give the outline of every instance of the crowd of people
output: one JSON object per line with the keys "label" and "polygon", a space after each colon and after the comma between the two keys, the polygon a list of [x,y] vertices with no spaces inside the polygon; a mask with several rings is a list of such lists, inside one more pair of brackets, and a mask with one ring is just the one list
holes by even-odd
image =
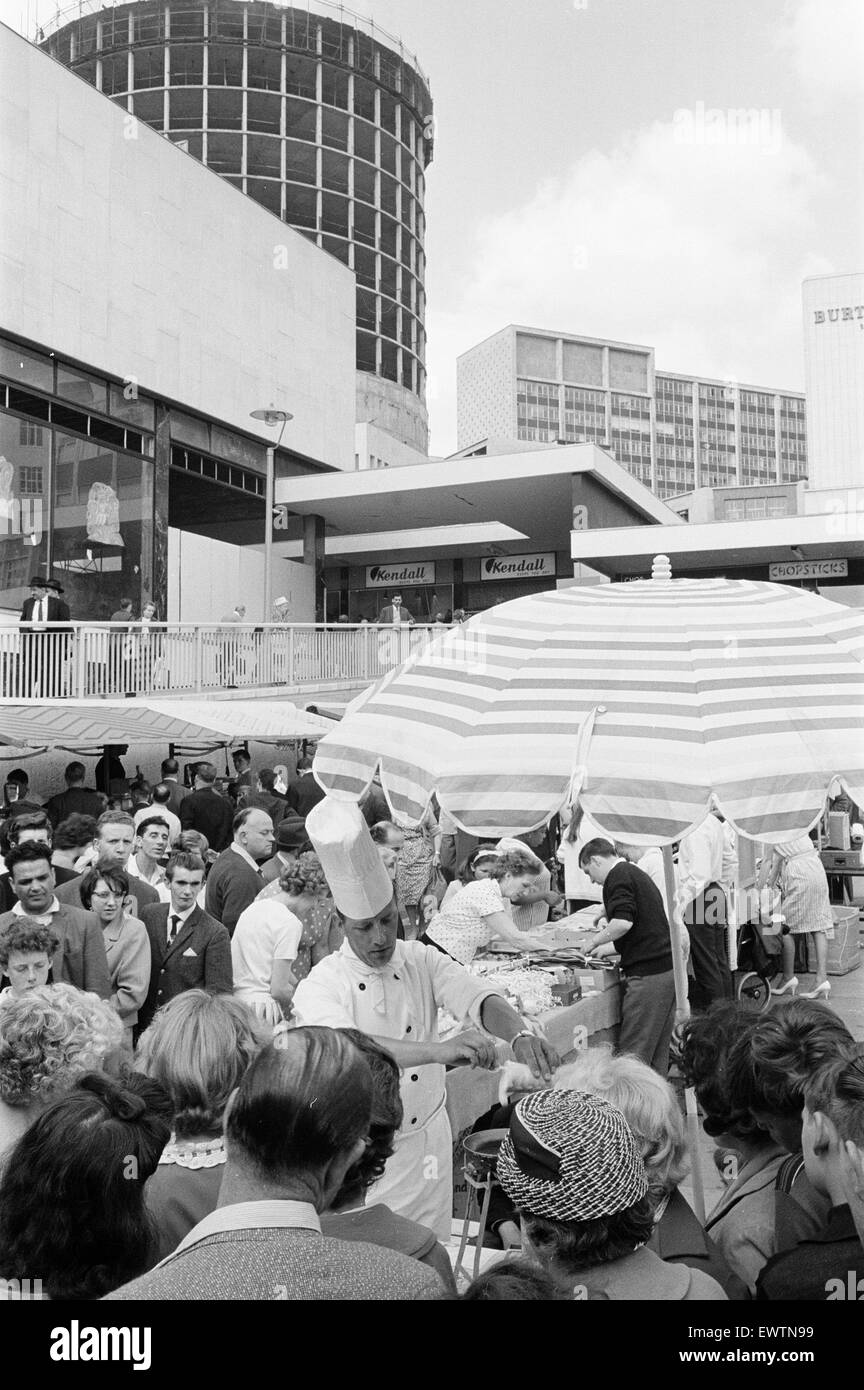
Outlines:
{"label": "crowd of people", "polygon": [[[733,844],[718,814],[682,842],[672,885],[652,849],[614,844],[577,815],[521,838],[478,843],[433,807],[417,827],[398,823],[375,782],[359,807],[323,796],[305,749],[278,768],[255,768],[242,747],[227,787],[211,761],[198,762],[188,788],[173,757],[163,760],[159,782],[96,792],[78,761],[66,767],[64,787],[39,802],[22,769],[8,776],[0,848],[0,1280],[39,1276],[48,1299],[636,1299],[690,1301],[826,1299],[850,1269],[864,1276],[864,1050],[827,1002],[824,948],[816,946],[817,987],[795,998],[795,957],[783,940],[784,981],[769,1011],[754,1016],[733,999],[725,933]],[[624,986],[619,1048],[594,1047],[565,1060],[486,978],[469,971],[475,954],[494,940],[529,950],[550,917],[584,910],[577,945],[620,955]],[[482,1122],[505,1130],[487,1239],[507,1254],[460,1293],[452,1276],[453,1140],[445,1100],[448,1068],[496,1068],[514,1057],[522,1095]],[[787,899],[793,932],[827,937],[829,925],[804,844],[772,847],[761,876]],[[724,1191],[703,1227],[685,1196],[688,1163],[680,1089],[693,1086]],[[693,1015],[676,1031],[673,951],[690,955]],[[457,1032],[439,1035],[441,1010],[458,1022]]]}

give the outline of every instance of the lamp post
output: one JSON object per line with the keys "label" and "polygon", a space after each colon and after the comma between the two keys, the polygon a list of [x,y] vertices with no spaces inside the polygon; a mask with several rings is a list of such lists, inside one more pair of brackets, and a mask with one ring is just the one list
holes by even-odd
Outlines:
{"label": "lamp post", "polygon": [[291,413],[278,409],[272,406],[251,411],[251,418],[262,421],[271,427],[281,422],[281,429],[275,444],[268,445],[267,454],[265,496],[265,548],[264,623],[271,621],[272,596],[272,538],[275,480],[275,453],[281,442],[285,426],[294,417]]}

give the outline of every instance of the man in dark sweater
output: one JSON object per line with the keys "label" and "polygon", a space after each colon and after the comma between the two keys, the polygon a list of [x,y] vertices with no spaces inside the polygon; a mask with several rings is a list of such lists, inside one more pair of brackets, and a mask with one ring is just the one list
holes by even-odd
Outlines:
{"label": "man in dark sweater", "polygon": [[860,1301],[864,1295],[864,1252],[849,1203],[857,1185],[854,1171],[864,1147],[864,1046],[850,1043],[837,1057],[817,1069],[805,1084],[802,1138],[805,1171],[812,1186],[832,1203],[824,1226],[815,1236],[773,1256],[761,1271],[757,1283],[757,1299],[772,1301]]}
{"label": "man in dark sweater", "polygon": [[271,857],[275,840],[272,819],[263,811],[256,808],[244,808],[235,815],[233,822],[233,841],[214,863],[207,880],[205,902],[207,913],[225,926],[231,936],[241,914],[255,899],[265,884],[258,865]]}
{"label": "man in dark sweater", "polygon": [[613,844],[600,838],[585,843],[579,855],[579,865],[593,882],[603,887],[604,916],[599,919],[600,935],[587,934],[575,942],[583,949],[593,950],[607,942],[615,943],[621,958],[621,971],[625,982],[618,1051],[635,1054],[665,1077],[668,1070],[669,1045],[675,1018],[675,994],[670,929],[661,893],[646,873],[617,854]]}

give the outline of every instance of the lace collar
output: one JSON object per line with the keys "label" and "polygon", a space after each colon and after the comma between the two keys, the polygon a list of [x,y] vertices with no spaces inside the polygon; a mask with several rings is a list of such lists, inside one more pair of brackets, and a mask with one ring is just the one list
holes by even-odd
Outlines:
{"label": "lace collar", "polygon": [[224,1142],[221,1137],[199,1141],[179,1140],[172,1134],[171,1140],[163,1152],[159,1160],[160,1165],[174,1165],[188,1169],[202,1169],[224,1165],[226,1160]]}

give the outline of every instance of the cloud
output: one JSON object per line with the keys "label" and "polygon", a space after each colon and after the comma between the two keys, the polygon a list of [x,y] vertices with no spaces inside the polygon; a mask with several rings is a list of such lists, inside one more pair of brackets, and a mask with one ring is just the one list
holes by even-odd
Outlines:
{"label": "cloud", "polygon": [[860,0],[797,0],[788,6],[784,23],[778,35],[778,47],[784,57],[791,60],[805,89],[814,101],[835,104],[842,97],[860,98],[862,61],[864,57],[864,8]]}
{"label": "cloud", "polygon": [[[612,153],[589,152],[575,162],[564,177],[543,182],[524,206],[481,222],[466,272],[430,321],[430,404],[436,452],[455,448],[455,356],[510,322],[655,346],[658,367],[792,389],[802,386],[801,280],[834,269],[817,251],[817,210],[828,185],[806,151],[785,137],[778,112],[745,115],[696,109],[628,136]],[[431,301],[435,305],[434,262],[430,257]]]}

